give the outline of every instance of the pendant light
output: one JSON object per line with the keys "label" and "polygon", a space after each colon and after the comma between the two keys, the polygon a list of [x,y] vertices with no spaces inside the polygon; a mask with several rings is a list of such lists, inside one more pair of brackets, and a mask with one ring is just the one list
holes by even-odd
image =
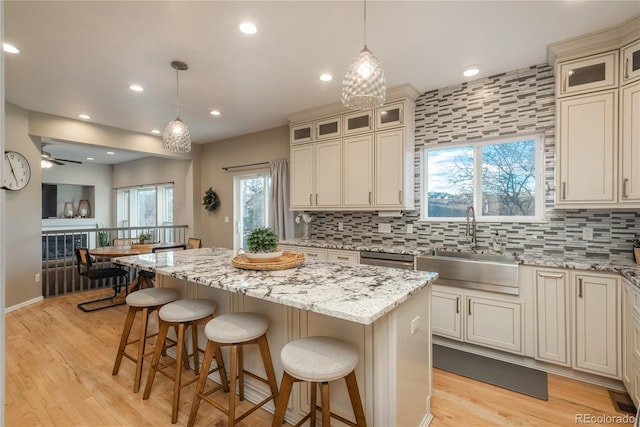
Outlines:
{"label": "pendant light", "polygon": [[191,142],[190,133],[187,126],[179,117],[179,81],[178,79],[179,71],[184,71],[188,69],[188,65],[183,62],[179,61],[174,61],[170,64],[176,71],[176,115],[176,119],[169,123],[163,134],[162,141],[162,147],[166,150],[176,152],[189,152],[191,148]]}
{"label": "pendant light", "polygon": [[364,47],[361,52],[357,55],[350,65],[343,81],[342,96],[342,103],[345,107],[357,110],[363,110],[375,108],[383,105],[386,97],[386,90],[384,73],[378,60],[367,47],[366,40],[366,0],[364,0]]}

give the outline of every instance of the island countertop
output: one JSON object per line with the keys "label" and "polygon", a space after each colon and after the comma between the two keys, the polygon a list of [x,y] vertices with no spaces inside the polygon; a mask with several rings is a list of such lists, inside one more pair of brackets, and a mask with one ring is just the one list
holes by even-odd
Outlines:
{"label": "island countertop", "polygon": [[424,287],[429,285],[438,277],[437,273],[395,269],[356,264],[308,260],[296,268],[272,271],[259,271],[238,269],[232,265],[231,260],[235,254],[232,250],[221,248],[203,248],[116,258],[113,263],[130,266],[198,284],[217,288],[280,304],[366,325],[371,324],[401,304]]}

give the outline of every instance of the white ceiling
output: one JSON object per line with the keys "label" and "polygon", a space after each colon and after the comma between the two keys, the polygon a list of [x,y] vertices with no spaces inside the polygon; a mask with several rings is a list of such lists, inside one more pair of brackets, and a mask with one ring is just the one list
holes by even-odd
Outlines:
{"label": "white ceiling", "polygon": [[[173,60],[183,60],[190,68],[180,74],[180,115],[190,128],[193,143],[205,143],[287,124],[286,114],[340,101],[342,78],[349,63],[363,46],[363,1],[340,1],[4,1],[4,39],[20,48],[20,55],[5,54],[5,99],[27,109],[76,119],[79,113],[91,114],[93,122],[146,133],[154,128],[162,130],[175,117],[176,73],[169,64]],[[547,44],[615,25],[640,13],[640,1],[368,1],[367,6],[367,45],[382,62],[388,87],[410,82],[420,93],[463,82],[462,69],[469,64],[481,64],[479,78],[546,62]],[[239,22],[251,19],[258,27],[258,34],[248,37],[237,30]],[[318,80],[321,72],[331,72],[335,79],[327,84]],[[127,88],[132,82],[142,85],[146,91],[137,94]],[[56,157],[82,155],[77,149],[62,155],[49,148]],[[218,108],[223,114],[214,118],[208,111]]]}

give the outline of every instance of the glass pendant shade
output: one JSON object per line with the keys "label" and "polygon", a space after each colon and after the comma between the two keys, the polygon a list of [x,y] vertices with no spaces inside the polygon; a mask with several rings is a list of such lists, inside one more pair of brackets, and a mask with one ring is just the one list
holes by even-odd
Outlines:
{"label": "glass pendant shade", "polygon": [[191,148],[191,144],[190,133],[185,123],[177,116],[176,119],[168,124],[163,134],[162,141],[162,147],[166,150],[176,152],[189,152]]}
{"label": "glass pendant shade", "polygon": [[365,46],[352,62],[349,67],[343,81],[342,96],[342,103],[345,107],[357,110],[364,110],[378,107],[384,104],[386,97],[386,90],[384,74],[383,70],[378,60],[369,49]]}

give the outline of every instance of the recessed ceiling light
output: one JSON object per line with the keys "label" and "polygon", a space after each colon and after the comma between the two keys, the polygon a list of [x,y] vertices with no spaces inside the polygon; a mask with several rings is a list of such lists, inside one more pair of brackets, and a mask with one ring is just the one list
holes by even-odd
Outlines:
{"label": "recessed ceiling light", "polygon": [[19,49],[12,45],[8,43],[3,43],[3,51],[9,53],[18,53],[20,52]]}
{"label": "recessed ceiling light", "polygon": [[466,67],[465,67],[463,71],[463,75],[466,77],[470,77],[474,76],[478,74],[481,68],[477,65],[471,65]]}
{"label": "recessed ceiling light", "polygon": [[210,115],[216,116],[220,116],[221,114],[221,112],[217,110],[211,110],[210,113]]}
{"label": "recessed ceiling light", "polygon": [[116,153],[112,151],[107,151],[106,154],[110,155],[114,155]]}
{"label": "recessed ceiling light", "polygon": [[156,129],[152,129],[151,132],[151,133],[155,134],[159,134],[161,133],[160,130]]}
{"label": "recessed ceiling light", "polygon": [[330,74],[326,73],[319,75],[319,79],[324,82],[327,82],[333,80],[333,76]]}
{"label": "recessed ceiling light", "polygon": [[242,33],[250,35],[256,34],[257,30],[257,27],[253,24],[249,22],[244,22],[239,25],[239,29]]}
{"label": "recessed ceiling light", "polygon": [[86,114],[80,114],[77,116],[81,119],[87,120],[91,119],[91,116]]}
{"label": "recessed ceiling light", "polygon": [[92,157],[87,157],[86,160],[94,161],[93,160],[95,159]]}
{"label": "recessed ceiling light", "polygon": [[136,92],[143,92],[144,90],[145,89],[141,86],[136,84],[133,84],[129,86],[129,89]]}

